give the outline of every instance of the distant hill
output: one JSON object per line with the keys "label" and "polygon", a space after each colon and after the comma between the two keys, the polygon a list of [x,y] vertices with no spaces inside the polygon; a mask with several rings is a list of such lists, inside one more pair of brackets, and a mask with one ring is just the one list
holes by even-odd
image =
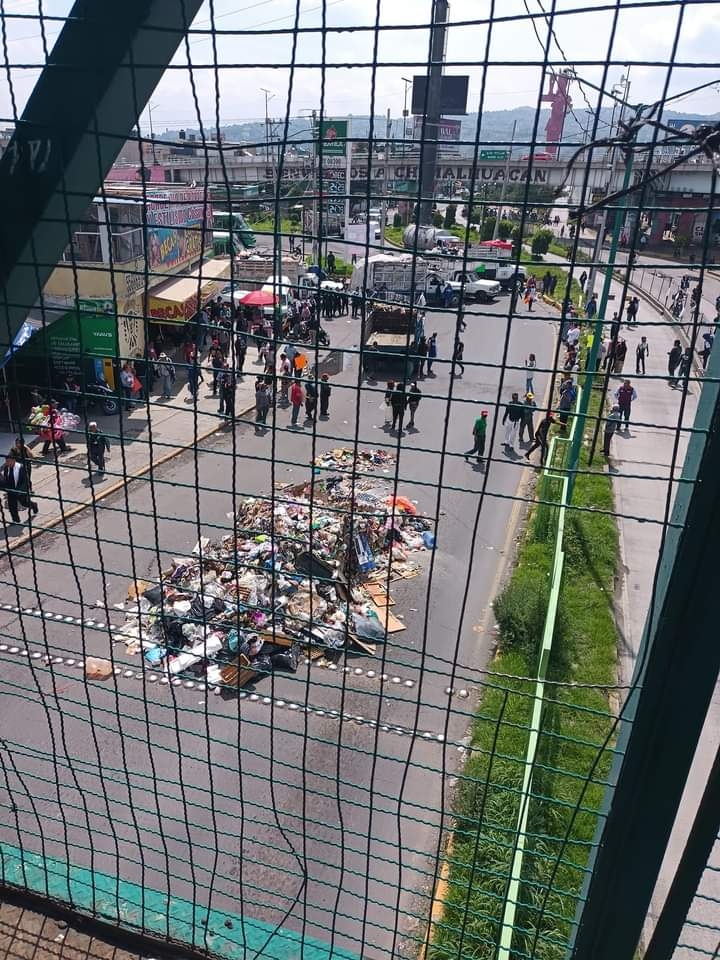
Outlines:
{"label": "distant hill", "polygon": [[[457,147],[466,156],[473,152],[476,135],[482,145],[496,143],[507,144],[512,137],[513,125],[516,124],[515,140],[519,144],[543,141],[545,128],[549,115],[549,109],[540,109],[534,138],[537,111],[534,107],[526,106],[507,110],[484,111],[478,132],[478,114],[474,113],[461,118],[461,141],[467,141]],[[221,127],[221,133],[227,141],[258,145],[265,143],[265,123],[255,122],[228,125]],[[575,109],[566,119],[563,140],[581,143],[588,128],[592,131],[594,120],[585,110]],[[290,119],[288,126],[289,142],[297,144],[298,150],[303,151],[310,147],[302,142],[312,137],[311,129],[306,118]],[[720,113],[709,115],[691,114],[667,110],[662,119],[685,119],[689,121],[713,123],[720,119]],[[370,116],[352,116],[352,137],[366,139],[370,133]],[[602,110],[598,123],[597,136],[602,137],[608,134],[613,111]],[[386,117],[378,116],[374,119],[373,139],[385,141],[387,124]],[[391,121],[390,139],[403,139],[403,118],[396,118]],[[283,137],[284,123],[275,124],[274,133],[276,142]],[[166,130],[161,139],[171,139],[178,136],[179,130]],[[198,129],[186,128],[186,133],[201,136]],[[408,134],[412,128],[412,118],[408,119]],[[211,137],[210,128],[206,128],[206,136]]]}

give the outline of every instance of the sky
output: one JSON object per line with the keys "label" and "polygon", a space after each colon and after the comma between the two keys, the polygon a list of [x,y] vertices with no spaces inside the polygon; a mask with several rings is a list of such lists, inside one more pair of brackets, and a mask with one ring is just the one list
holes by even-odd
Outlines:
{"label": "sky", "polygon": [[[315,109],[329,116],[402,114],[406,85],[402,79],[423,72],[428,56],[432,0],[204,0],[185,40],[150,100],[155,135],[167,128],[213,126],[264,118],[267,95],[269,116],[279,120]],[[489,0],[451,0],[445,72],[470,75],[469,110],[499,110],[538,104],[546,48],[556,70],[571,65],[587,85],[572,84],[571,93],[576,114],[597,108],[599,95],[589,83],[609,89],[629,72],[631,102],[651,103],[661,98],[667,85],[669,96],[717,79],[718,85],[671,103],[671,109],[693,113],[720,112],[720,20],[717,3],[668,0]],[[2,23],[7,52],[0,78],[0,125],[9,126],[25,104],[45,60],[43,34],[49,50],[71,7],[71,0],[4,0]],[[140,121],[145,133],[150,125],[147,108]],[[299,35],[292,37],[298,11]],[[219,31],[213,43],[212,24]],[[38,18],[40,1],[45,20]]]}

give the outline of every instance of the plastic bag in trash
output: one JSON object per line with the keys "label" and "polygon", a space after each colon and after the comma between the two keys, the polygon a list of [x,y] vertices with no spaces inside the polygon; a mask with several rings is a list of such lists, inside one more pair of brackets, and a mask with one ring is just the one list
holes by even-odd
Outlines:
{"label": "plastic bag in trash", "polygon": [[354,631],[358,637],[374,642],[383,642],[385,639],[385,632],[379,621],[375,618],[367,618],[354,613],[353,618],[353,623]]}
{"label": "plastic bag in trash", "polygon": [[428,549],[433,549],[435,546],[435,536],[429,531],[424,531],[422,535],[422,539],[425,547]]}
{"label": "plastic bag in trash", "polygon": [[162,662],[167,653],[165,648],[159,646],[155,646],[145,650],[144,654],[144,658],[149,665],[156,665]]}

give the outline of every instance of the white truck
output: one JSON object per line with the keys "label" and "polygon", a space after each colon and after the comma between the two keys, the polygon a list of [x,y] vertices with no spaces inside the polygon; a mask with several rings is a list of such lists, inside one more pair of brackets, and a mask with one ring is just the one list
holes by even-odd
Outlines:
{"label": "white truck", "polygon": [[484,269],[481,274],[482,278],[489,280],[497,280],[504,290],[511,290],[520,282],[525,282],[525,270],[513,261],[512,256],[512,242],[496,240],[482,242],[471,248],[468,255],[474,266],[482,265]]}
{"label": "white truck", "polygon": [[428,302],[434,305],[442,302],[445,288],[449,284],[453,292],[453,298],[450,305],[455,307],[459,301],[461,293],[465,301],[475,299],[481,302],[490,303],[500,294],[502,288],[499,281],[485,279],[472,272],[457,270],[450,273],[449,277],[444,277],[437,273],[431,273],[427,278]]}
{"label": "white truck", "polygon": [[380,254],[358,261],[354,268],[351,283],[351,289],[365,290],[366,296],[379,300],[403,304],[416,303],[420,294],[426,291],[427,265],[425,260],[405,254],[393,255]]}

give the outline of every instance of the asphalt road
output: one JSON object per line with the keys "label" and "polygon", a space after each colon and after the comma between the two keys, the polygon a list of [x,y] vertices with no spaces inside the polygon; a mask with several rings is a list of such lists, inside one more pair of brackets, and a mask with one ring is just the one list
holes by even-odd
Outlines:
{"label": "asphalt road", "polygon": [[[508,331],[505,297],[467,317],[465,375],[451,380],[445,364],[423,382],[417,431],[399,439],[383,431],[382,385],[359,381],[356,356],[346,355],[346,368],[334,381],[330,420],[311,431],[288,432],[289,412],[278,411],[275,429],[259,437],[248,424],[187,452],[158,470],[152,482],[139,481],[3,561],[1,603],[24,608],[21,615],[0,606],[3,635],[0,725],[5,745],[0,805],[8,811],[0,835],[6,841],[62,858],[69,843],[73,862],[238,915],[289,928],[371,959],[403,954],[404,937],[423,935],[442,825],[447,828],[452,786],[485,665],[493,642],[489,598],[508,543],[512,507],[525,464],[503,456],[499,419],[488,473],[463,460],[479,408],[487,405],[493,422],[502,358],[521,367],[530,350],[541,367],[549,364],[555,327],[550,316],[522,314]],[[312,456],[354,438],[357,426],[361,447],[392,446],[397,454],[398,491],[418,501],[419,510],[436,521],[437,551],[421,555],[422,576],[393,584],[392,595],[408,629],[392,636],[377,659],[354,657],[336,669],[302,665],[295,676],[273,676],[242,695],[216,696],[193,684],[163,685],[118,643],[111,647],[122,672],[109,683],[87,682],[74,661],[88,655],[110,655],[108,624],[122,625],[124,615],[113,606],[125,599],[129,579],[157,577],[172,556],[187,554],[201,534],[216,539],[230,529],[232,512],[243,495],[269,494],[277,484],[309,479]],[[326,324],[335,345],[357,346],[358,322],[338,317]],[[438,332],[441,358],[451,351],[454,318],[440,313],[426,323]],[[524,388],[524,370],[506,370],[501,395]],[[12,650],[14,645],[63,659],[50,665]],[[82,619],[85,626],[48,618],[49,613]],[[534,386],[541,399],[548,379],[539,373]]]}

